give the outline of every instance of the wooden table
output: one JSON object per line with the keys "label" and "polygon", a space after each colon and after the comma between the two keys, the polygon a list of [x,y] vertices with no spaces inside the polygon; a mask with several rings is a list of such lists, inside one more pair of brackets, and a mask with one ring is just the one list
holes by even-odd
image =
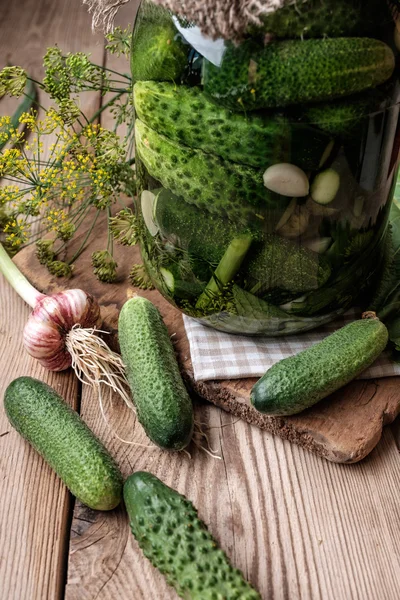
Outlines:
{"label": "wooden table", "polygon": [[[199,509],[200,514],[231,559],[268,600],[351,600],[398,600],[400,596],[400,421],[385,428],[381,442],[368,458],[356,465],[340,465],[329,462],[234,418],[211,405],[197,403],[196,415],[208,429],[211,445],[219,450],[222,459],[218,460],[195,448],[190,457],[147,448],[148,440],[128,409],[118,406],[108,412],[111,425],[118,434],[139,445],[129,445],[119,442],[101,418],[96,398],[78,383],[72,373],[48,374],[21,350],[21,333],[30,310],[0,278],[0,399],[9,381],[20,375],[30,375],[44,380],[57,389],[80,413],[117,459],[125,476],[138,469],[147,469],[190,498]],[[110,513],[96,513],[75,502],[58,479],[37,454],[10,427],[0,401],[0,598],[6,600],[39,600],[64,598],[68,600],[171,600],[177,597],[142,555],[129,529],[126,514],[122,507]],[[94,61],[102,63],[104,55],[102,36],[90,33],[90,21],[79,0],[23,0],[17,2],[2,2],[0,8],[0,61],[21,64],[38,77],[41,72],[41,58],[46,47],[57,42],[64,51],[91,50]],[[99,98],[91,96],[84,101],[88,113],[98,108]],[[124,8],[121,20],[132,21],[132,4]]]}

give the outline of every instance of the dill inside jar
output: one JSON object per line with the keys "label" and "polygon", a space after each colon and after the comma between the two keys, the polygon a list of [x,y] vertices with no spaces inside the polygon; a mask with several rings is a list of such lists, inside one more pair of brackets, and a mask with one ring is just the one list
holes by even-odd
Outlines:
{"label": "dill inside jar", "polygon": [[196,22],[196,14],[176,14],[149,0],[141,3],[133,33],[131,63],[134,82],[135,128],[141,248],[144,263],[155,286],[175,306],[204,323],[224,331],[260,335],[282,335],[311,329],[356,305],[366,305],[379,275],[384,254],[388,219],[397,171],[399,94],[397,64],[399,36],[394,19],[395,7],[379,0],[308,0],[287,3],[238,27],[221,24],[221,16]]}

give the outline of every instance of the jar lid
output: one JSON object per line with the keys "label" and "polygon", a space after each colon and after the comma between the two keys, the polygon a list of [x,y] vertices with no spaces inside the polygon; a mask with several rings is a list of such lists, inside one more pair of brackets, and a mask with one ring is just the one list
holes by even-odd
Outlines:
{"label": "jar lid", "polygon": [[[263,17],[287,5],[304,2],[308,0],[151,0],[156,4],[162,5],[173,13],[198,26],[203,34],[213,39],[220,38],[239,41],[251,25],[261,25]],[[89,11],[93,13],[93,27],[103,27],[107,32],[112,29],[115,16],[120,6],[131,0],[83,0],[89,7]]]}

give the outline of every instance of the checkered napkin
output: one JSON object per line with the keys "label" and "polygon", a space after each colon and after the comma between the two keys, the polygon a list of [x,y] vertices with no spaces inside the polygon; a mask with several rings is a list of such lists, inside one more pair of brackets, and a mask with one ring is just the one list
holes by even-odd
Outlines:
{"label": "checkered napkin", "polygon": [[[282,337],[249,337],[224,333],[202,325],[193,319],[184,315],[184,325],[189,342],[195,381],[234,379],[252,377],[260,377],[272,366],[279,361],[295,354],[311,346],[342,326],[360,316],[355,310],[351,310],[333,322],[310,332]],[[390,360],[390,353],[383,353],[374,364],[362,373],[359,379],[368,379],[400,375],[400,365]]]}

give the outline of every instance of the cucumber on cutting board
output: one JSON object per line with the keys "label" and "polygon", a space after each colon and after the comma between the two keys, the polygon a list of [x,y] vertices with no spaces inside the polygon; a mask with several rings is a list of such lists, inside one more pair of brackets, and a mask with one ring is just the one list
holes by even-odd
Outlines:
{"label": "cucumber on cutting board", "polygon": [[166,578],[168,584],[175,588],[179,596],[188,600],[260,600],[260,596],[243,577],[242,573],[231,565],[225,553],[219,548],[203,522],[199,518],[193,504],[183,496],[163,483],[155,476],[147,472],[136,472],[127,479],[124,486],[124,499],[129,517],[131,530],[144,554],[151,562]]}
{"label": "cucumber on cutting board", "polygon": [[7,417],[12,425],[39,453],[49,464],[69,489],[81,502],[93,509],[100,510],[111,510],[119,504],[122,496],[122,476],[116,464],[108,452],[74,410],[50,387],[41,381],[28,377],[19,377],[10,383],[5,393],[4,404]]}
{"label": "cucumber on cutting board", "polygon": [[354,379],[373,363],[386,347],[388,340],[388,332],[386,326],[372,313],[365,313],[365,318],[350,323],[327,337],[322,341],[294,356],[282,360],[271,367],[252,389],[250,398],[253,405],[260,412],[273,416],[292,415],[307,409]]}
{"label": "cucumber on cutting board", "polygon": [[271,43],[264,47],[251,41],[238,46],[231,43],[227,47],[220,66],[216,66],[207,60],[204,65],[204,91],[217,101],[234,110],[248,110],[271,107],[277,107],[348,96],[364,90],[376,87],[390,78],[394,70],[395,60],[392,50],[384,43],[378,40],[366,38],[326,38],[328,39],[290,40]]}
{"label": "cucumber on cutting board", "polygon": [[138,418],[150,439],[160,447],[173,450],[181,450],[189,444],[193,434],[194,420],[192,403],[182,379],[168,331],[158,310],[150,301],[143,297],[136,296],[127,301],[121,309],[118,326],[120,348],[137,413]]}

